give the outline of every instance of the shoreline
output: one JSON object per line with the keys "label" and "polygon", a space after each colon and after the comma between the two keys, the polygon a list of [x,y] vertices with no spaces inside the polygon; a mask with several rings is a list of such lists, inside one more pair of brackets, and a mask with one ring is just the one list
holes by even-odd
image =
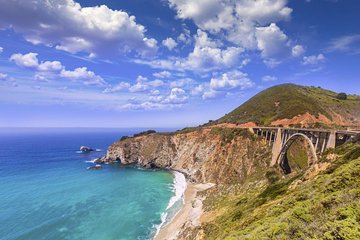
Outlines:
{"label": "shoreline", "polygon": [[177,239],[178,235],[184,227],[196,226],[200,225],[200,218],[202,214],[202,198],[197,197],[197,193],[210,188],[215,185],[210,183],[204,184],[196,184],[192,183],[187,180],[186,188],[184,194],[183,204],[180,210],[176,214],[170,222],[160,228],[158,232],[154,238],[154,240],[172,240]]}

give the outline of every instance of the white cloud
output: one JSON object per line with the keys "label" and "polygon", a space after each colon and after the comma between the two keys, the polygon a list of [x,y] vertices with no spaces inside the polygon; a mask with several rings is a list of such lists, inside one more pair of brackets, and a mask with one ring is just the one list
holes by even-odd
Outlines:
{"label": "white cloud", "polygon": [[56,72],[62,70],[64,68],[61,63],[62,62],[56,61],[45,61],[38,65],[37,69],[39,70],[37,71],[48,72]]}
{"label": "white cloud", "polygon": [[153,73],[153,76],[157,78],[170,78],[172,74],[170,72],[166,71],[161,71],[163,72],[159,72]]}
{"label": "white cloud", "polygon": [[39,64],[37,57],[38,54],[36,53],[31,52],[29,53],[24,55],[19,53],[15,54],[13,54],[10,58],[10,60],[15,62],[18,66],[29,68],[36,68],[40,65]]}
{"label": "white cloud", "polygon": [[136,82],[143,82],[148,80],[148,78],[141,75],[140,75],[136,78]]}
{"label": "white cloud", "polygon": [[169,0],[169,4],[171,8],[174,8],[177,12],[177,17],[183,19],[192,19],[199,26],[203,26],[210,20],[217,17],[223,7],[222,0]]}
{"label": "white cloud", "polygon": [[302,45],[295,45],[292,49],[292,55],[293,57],[297,57],[301,56],[305,53],[305,49],[304,48]]}
{"label": "white cloud", "polygon": [[141,82],[139,82],[135,84],[130,87],[129,90],[131,92],[143,92],[148,90],[149,88],[149,86],[148,85]]}
{"label": "white cloud", "polygon": [[268,75],[266,75],[262,77],[262,81],[267,82],[271,82],[276,81],[279,79],[277,77]]}
{"label": "white cloud", "polygon": [[59,61],[51,61],[39,62],[38,57],[37,59],[38,54],[37,53],[29,52],[31,53],[23,54],[19,54],[21,53],[14,54],[10,57],[10,61],[14,62],[19,66],[27,68],[31,68],[41,72],[58,72],[65,68],[64,67]]}
{"label": "white cloud", "polygon": [[156,79],[157,80],[149,81],[148,83],[150,86],[155,87],[160,87],[164,85],[165,84],[162,80]]}
{"label": "white cloud", "polygon": [[204,91],[202,95],[202,99],[207,100],[205,99],[210,99],[218,97],[221,93],[222,95],[222,92],[216,91],[212,89],[210,89],[205,91]]}
{"label": "white cloud", "polygon": [[150,93],[151,96],[156,96],[161,94],[161,92],[159,90],[155,89],[153,90],[151,90]]}
{"label": "white cloud", "polygon": [[353,34],[355,35],[350,35],[344,36],[331,40],[329,45],[327,49],[327,51],[332,52],[343,52],[351,54],[360,54],[360,34]]}
{"label": "white cloud", "polygon": [[164,85],[165,84],[162,80],[156,79],[157,80],[148,81],[148,78],[139,75],[136,80],[136,84],[132,85],[129,89],[130,92],[145,92],[149,91],[154,90],[154,88],[160,87]]}
{"label": "white cloud", "polygon": [[186,45],[191,43],[192,41],[190,29],[189,31],[186,26],[185,26],[182,33],[181,32],[177,38],[177,41],[180,42],[184,43]]}
{"label": "white cloud", "polygon": [[322,54],[317,54],[319,55],[305,56],[303,58],[303,65],[314,65],[325,61],[325,56]]}
{"label": "white cloud", "polygon": [[271,23],[269,26],[265,27],[258,27],[256,30],[257,43],[258,47],[261,51],[261,56],[266,59],[271,58],[275,58],[282,57],[287,50],[288,37],[285,35],[275,23]]}
{"label": "white cloud", "polygon": [[183,78],[179,79],[176,79],[178,80],[172,81],[170,83],[170,87],[182,87],[189,86],[193,84],[194,84],[194,80],[190,78]]}
{"label": "white cloud", "polygon": [[135,51],[143,56],[148,56],[154,54],[157,49],[157,43],[155,39],[145,37],[146,30],[144,26],[136,23],[136,18],[121,10],[113,10],[104,5],[92,7],[83,7],[78,3],[72,0],[68,0],[50,1],[46,0],[30,1],[14,0],[10,1],[4,0],[0,0],[0,29],[11,28],[15,31],[24,35],[26,40],[35,44],[43,44],[47,46],[54,46],[58,49],[73,53],[84,52],[92,56],[108,56],[116,54],[125,54],[131,51]]}
{"label": "white cloud", "polygon": [[[192,19],[197,26],[203,31],[208,31],[215,34],[221,33],[227,40],[235,44],[235,48],[241,48],[244,50],[255,50],[259,49],[266,65],[273,67],[280,63],[285,58],[291,55],[292,45],[286,34],[276,25],[276,22],[290,19],[292,11],[292,9],[286,6],[288,1],[286,0],[240,0],[236,1],[224,0],[168,0],[170,7],[176,10],[178,19]],[[196,53],[197,48],[195,47],[193,54]],[[166,65],[163,61],[161,64]]]}
{"label": "white cloud", "polygon": [[103,78],[99,76],[93,72],[84,67],[77,68],[72,71],[65,69],[61,62],[57,61],[51,61],[39,62],[37,53],[30,52],[26,54],[19,54],[21,53],[14,54],[10,57],[10,61],[12,61],[19,66],[31,69],[36,71],[34,78],[40,81],[46,81],[49,79],[54,79],[59,77],[68,79],[74,81],[80,81],[86,85],[107,85]]}
{"label": "white cloud", "polygon": [[88,71],[86,67],[82,67],[80,68],[76,68],[76,69],[72,71],[68,71],[63,69],[60,73],[60,77],[66,78],[75,81],[82,81],[84,84],[89,85],[105,85],[107,84],[101,77],[97,75],[93,72],[92,71]]}
{"label": "white cloud", "polygon": [[162,44],[166,47],[171,51],[178,45],[176,41],[172,38],[166,38],[166,39],[162,41]]}
{"label": "white cloud", "polygon": [[219,78],[212,78],[210,81],[210,87],[212,90],[219,91],[229,90],[237,88],[241,89],[241,90],[252,87],[255,84],[248,78],[247,74],[239,71],[232,71],[234,72],[225,73]]}
{"label": "white cloud", "polygon": [[198,72],[206,72],[226,68],[230,68],[235,66],[240,67],[242,66],[241,55],[244,51],[244,49],[239,47],[222,47],[220,43],[211,39],[206,32],[198,29],[197,33],[194,38],[195,38],[195,45],[193,51],[185,58],[177,58],[161,59],[149,61],[138,60],[134,60],[134,62],[149,65],[154,68],[182,71],[187,70]]}
{"label": "white cloud", "polygon": [[126,104],[122,106],[122,109],[135,110],[167,110],[181,107],[188,101],[188,97],[186,93],[183,89],[179,88],[172,88],[169,95],[161,96],[158,94],[150,96],[148,99],[138,100],[131,100]]}
{"label": "white cloud", "polygon": [[8,75],[0,72],[0,80],[6,80],[8,76]]}
{"label": "white cloud", "polygon": [[130,84],[126,82],[122,82],[124,81],[121,82],[112,87],[107,88],[102,92],[106,93],[110,93],[117,92],[124,90],[128,90],[130,88]]}
{"label": "white cloud", "polygon": [[188,97],[183,89],[179,88],[172,88],[170,94],[163,102],[166,103],[177,104],[181,104],[187,102],[188,98]]}
{"label": "white cloud", "polygon": [[241,0],[236,2],[236,12],[239,18],[258,23],[264,25],[281,20],[288,19],[292,13],[292,9],[286,6],[288,0],[259,0],[255,1],[251,0]]}
{"label": "white cloud", "polygon": [[203,84],[199,84],[201,85],[196,86],[193,88],[192,88],[190,93],[192,93],[190,94],[194,96],[201,95],[205,90],[205,86]]}
{"label": "white cloud", "polygon": [[3,47],[0,47],[0,53],[2,53],[4,49]]}

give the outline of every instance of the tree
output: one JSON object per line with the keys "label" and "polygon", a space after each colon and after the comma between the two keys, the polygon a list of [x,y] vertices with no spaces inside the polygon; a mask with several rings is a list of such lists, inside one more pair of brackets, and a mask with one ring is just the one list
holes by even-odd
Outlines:
{"label": "tree", "polygon": [[337,99],[342,100],[346,100],[347,98],[347,94],[345,93],[339,93],[336,97]]}

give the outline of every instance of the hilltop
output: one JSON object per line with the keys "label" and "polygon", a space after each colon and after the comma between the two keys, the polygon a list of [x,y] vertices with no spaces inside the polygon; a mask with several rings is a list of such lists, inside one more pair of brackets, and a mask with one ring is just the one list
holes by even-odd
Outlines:
{"label": "hilltop", "polygon": [[295,126],[318,127],[330,126],[334,127],[343,126],[360,126],[360,96],[353,95],[341,94],[318,87],[301,86],[293,84],[284,84],[269,88],[259,93],[231,112],[214,122],[218,124],[225,123],[232,123],[241,124],[252,123],[262,126]]}

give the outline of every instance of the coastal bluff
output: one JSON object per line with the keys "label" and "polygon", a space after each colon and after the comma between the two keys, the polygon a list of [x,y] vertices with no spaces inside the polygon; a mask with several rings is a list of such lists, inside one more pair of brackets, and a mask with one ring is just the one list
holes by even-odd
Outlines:
{"label": "coastal bluff", "polygon": [[129,138],[116,142],[109,147],[106,156],[100,160],[109,163],[119,160],[123,165],[135,164],[147,168],[159,168],[179,171],[185,174],[189,180],[194,183],[209,183],[221,184],[241,183],[249,176],[255,173],[258,167],[265,168],[269,166],[271,159],[271,148],[263,138],[255,136],[245,129],[238,129],[200,128],[194,131],[182,133],[172,133],[166,134],[160,133],[156,133],[135,137]]}

